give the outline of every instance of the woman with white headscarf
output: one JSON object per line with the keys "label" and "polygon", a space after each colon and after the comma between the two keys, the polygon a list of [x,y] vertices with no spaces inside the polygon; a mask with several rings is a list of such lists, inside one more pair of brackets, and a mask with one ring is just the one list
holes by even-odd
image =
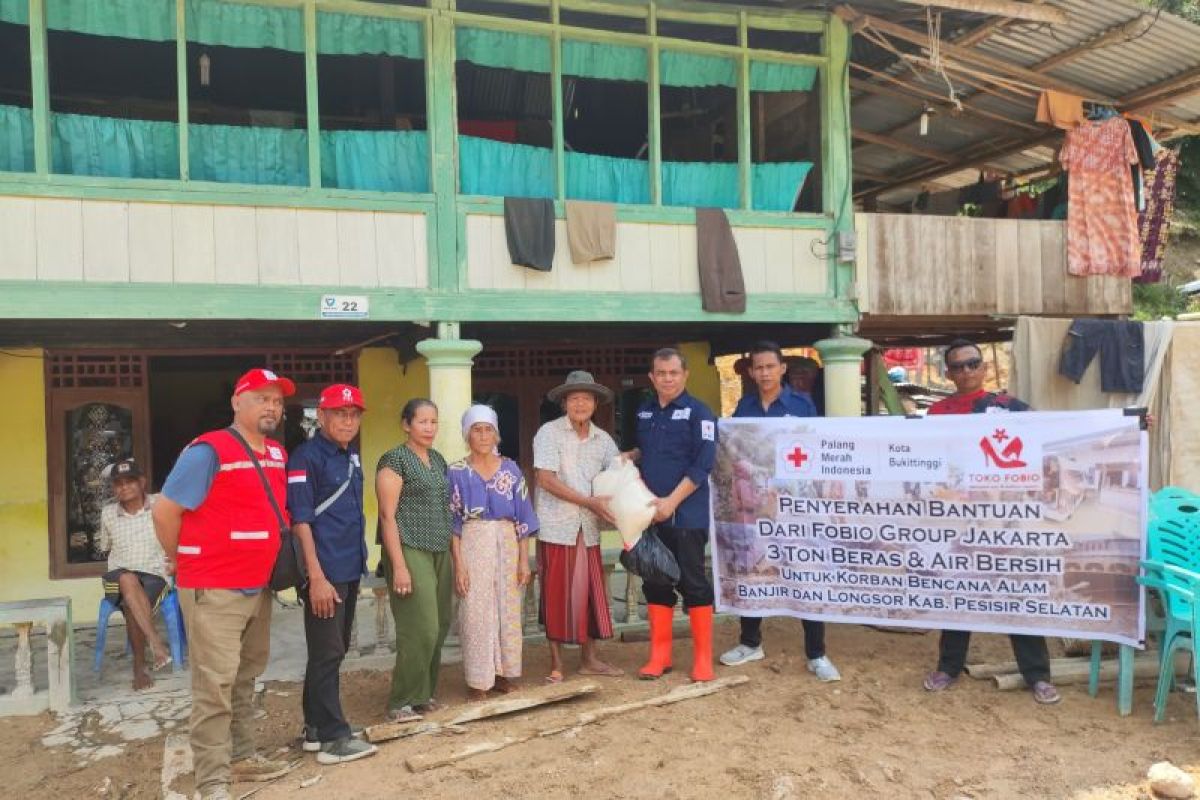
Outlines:
{"label": "woman with white headscarf", "polygon": [[465,675],[470,700],[483,699],[491,689],[506,693],[516,689],[514,682],[521,674],[523,592],[531,577],[528,542],[539,526],[525,480],[517,463],[498,454],[498,420],[495,411],[488,406],[474,405],[462,417],[462,432],[470,451],[465,458],[449,466],[452,527],[451,551],[455,569],[455,589],[460,596],[459,625]]}

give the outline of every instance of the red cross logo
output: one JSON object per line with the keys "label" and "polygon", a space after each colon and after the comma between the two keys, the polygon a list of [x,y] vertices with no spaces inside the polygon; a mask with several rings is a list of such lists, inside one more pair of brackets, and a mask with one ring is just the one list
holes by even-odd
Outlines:
{"label": "red cross logo", "polygon": [[810,459],[800,446],[796,446],[785,458],[792,463],[797,470],[802,469],[806,461]]}

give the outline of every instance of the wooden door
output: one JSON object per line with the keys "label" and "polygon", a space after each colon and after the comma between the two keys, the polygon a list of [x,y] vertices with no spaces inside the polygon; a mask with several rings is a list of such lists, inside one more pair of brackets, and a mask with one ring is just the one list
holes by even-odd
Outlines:
{"label": "wooden door", "polygon": [[97,549],[100,511],[103,505],[111,500],[111,490],[104,469],[116,461],[131,457],[136,459],[148,476],[152,475],[148,391],[144,385],[139,388],[113,389],[52,389],[48,399],[48,471],[51,578],[73,578],[100,575],[105,571],[106,559]]}

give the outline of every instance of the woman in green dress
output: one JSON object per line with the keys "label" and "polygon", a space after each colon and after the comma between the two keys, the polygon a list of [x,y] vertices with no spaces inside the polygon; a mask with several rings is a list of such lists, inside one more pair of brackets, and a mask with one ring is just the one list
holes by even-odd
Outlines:
{"label": "woman in green dress", "polygon": [[430,400],[419,398],[408,401],[401,414],[407,441],[383,454],[377,466],[376,487],[383,546],[383,562],[396,634],[396,658],[389,695],[387,717],[390,722],[414,720],[440,707],[435,699],[442,647],[450,625],[453,576],[450,548],[451,526],[446,460],[432,447],[438,428],[438,409]]}

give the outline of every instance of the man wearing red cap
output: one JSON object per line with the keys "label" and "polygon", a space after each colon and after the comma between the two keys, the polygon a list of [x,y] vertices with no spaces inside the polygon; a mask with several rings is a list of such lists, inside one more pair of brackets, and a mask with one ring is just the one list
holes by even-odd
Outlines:
{"label": "man wearing red cap", "polygon": [[360,389],[346,384],[327,386],[320,396],[317,412],[319,432],[293,452],[287,467],[288,506],[296,536],[303,546],[310,583],[299,593],[304,606],[307,661],[302,701],[304,720],[302,749],[316,753],[319,764],[343,763],[372,755],[378,748],[356,738],[344,715],[340,699],[340,667],[349,646],[360,580],[366,569],[365,518],[363,508],[363,475],[359,451],[354,442],[358,435],[365,407]]}
{"label": "man wearing red cap", "polygon": [[286,454],[281,444],[268,438],[282,422],[285,397],[295,393],[293,382],[265,369],[252,369],[237,381],[232,398],[233,425],[198,436],[181,454],[166,481],[152,513],[158,538],[168,558],[176,563],[176,579],[189,642],[193,701],[190,729],[197,794],[202,800],[227,800],[231,781],[270,780],[287,772],[288,765],[255,755],[252,731],[254,681],[265,669],[269,658],[271,595],[267,588],[280,544],[280,523],[286,524]]}

